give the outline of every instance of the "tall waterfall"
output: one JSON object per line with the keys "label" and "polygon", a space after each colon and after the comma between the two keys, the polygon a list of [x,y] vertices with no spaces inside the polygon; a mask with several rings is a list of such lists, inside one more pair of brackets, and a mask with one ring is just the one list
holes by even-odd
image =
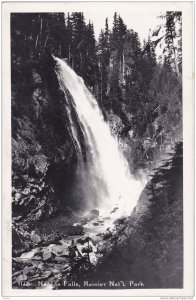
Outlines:
{"label": "tall waterfall", "polygon": [[[129,214],[135,205],[141,191],[143,185],[131,176],[127,162],[119,148],[117,140],[112,136],[109,125],[105,121],[96,101],[85,85],[82,78],[77,75],[68,65],[66,62],[58,58],[54,57],[57,66],[56,71],[58,79],[61,89],[65,94],[68,89],[73,102],[66,104],[72,133],[72,137],[79,156],[75,190],[76,196],[83,198],[83,202],[88,209],[98,209],[106,214],[111,210],[118,206],[120,212]],[[79,138],[78,127],[74,121],[72,111],[75,111],[84,140],[86,152],[86,159],[83,153],[82,146]]]}

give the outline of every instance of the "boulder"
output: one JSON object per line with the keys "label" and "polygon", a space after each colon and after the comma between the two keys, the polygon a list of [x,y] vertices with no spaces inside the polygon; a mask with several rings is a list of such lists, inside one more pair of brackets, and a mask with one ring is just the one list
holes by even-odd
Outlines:
{"label": "boulder", "polygon": [[32,259],[34,256],[36,252],[36,250],[34,249],[32,250],[31,251],[22,253],[20,257],[22,259]]}
{"label": "boulder", "polygon": [[26,281],[28,279],[27,275],[24,275],[23,274],[19,275],[16,279],[16,282],[19,283],[22,281]]}
{"label": "boulder", "polygon": [[53,269],[53,274],[56,275],[54,274],[59,274],[61,271],[58,269]]}
{"label": "boulder", "polygon": [[36,251],[35,250],[33,258],[36,256],[42,257],[42,255],[43,251],[41,249]]}
{"label": "boulder", "polygon": [[116,212],[116,211],[120,208],[116,207],[109,213],[111,214]]}
{"label": "boulder", "polygon": [[95,222],[94,221],[93,226],[98,226],[103,225],[98,222]]}
{"label": "boulder", "polygon": [[41,261],[42,259],[40,256],[36,255],[33,257],[33,260]]}
{"label": "boulder", "polygon": [[92,224],[95,226],[102,226],[104,224],[104,220],[98,219],[99,220],[95,220],[97,221]]}
{"label": "boulder", "polygon": [[31,271],[31,270],[28,266],[24,266],[26,267],[23,269],[23,275],[28,275]]}
{"label": "boulder", "polygon": [[41,276],[41,279],[46,279],[53,275],[53,271],[51,270],[47,270],[49,271],[45,271]]}
{"label": "boulder", "polygon": [[77,240],[78,241],[76,242],[80,244],[83,245],[88,242],[93,240],[89,237],[83,237],[85,238],[81,238]]}
{"label": "boulder", "polygon": [[99,210],[91,210],[90,212],[91,216],[98,217],[99,215]]}
{"label": "boulder", "polygon": [[45,251],[45,253],[44,251],[42,255],[43,261],[47,261],[51,259],[52,257],[52,253],[48,251]]}
{"label": "boulder", "polygon": [[79,227],[77,226],[81,227],[83,225],[80,223],[73,223],[74,228],[75,227]]}
{"label": "boulder", "polygon": [[57,257],[54,258],[55,262],[60,263],[69,263],[70,262],[70,258],[66,257],[55,256]]}
{"label": "boulder", "polygon": [[49,246],[51,252],[56,256],[69,256],[69,251],[66,247],[65,249],[65,246],[59,245],[51,245],[51,247]]}
{"label": "boulder", "polygon": [[42,242],[43,240],[43,238],[34,231],[32,231],[30,237],[31,241],[36,244],[38,244]]}
{"label": "boulder", "polygon": [[82,249],[82,253],[89,253],[93,252],[93,248],[91,246],[87,246]]}
{"label": "boulder", "polygon": [[44,239],[42,241],[41,245],[46,246],[51,245],[49,244],[54,244],[54,243],[56,244],[61,238],[62,237],[58,234],[60,233],[54,232],[48,235],[44,235]]}
{"label": "boulder", "polygon": [[81,221],[81,225],[86,225],[88,222],[88,218],[83,218]]}

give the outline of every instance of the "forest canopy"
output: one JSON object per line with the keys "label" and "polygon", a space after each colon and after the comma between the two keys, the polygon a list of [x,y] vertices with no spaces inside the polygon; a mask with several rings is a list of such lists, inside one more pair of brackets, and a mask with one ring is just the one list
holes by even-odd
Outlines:
{"label": "forest canopy", "polygon": [[[105,20],[105,28],[101,30],[98,41],[96,41],[92,21],[87,23],[82,12],[65,13],[23,13],[11,15],[12,55],[12,84],[20,78],[22,82],[26,80],[23,75],[27,76],[29,65],[34,66],[47,57],[54,55],[65,59],[75,72],[83,78],[86,84],[95,96],[106,120],[110,121],[113,114],[120,122],[119,126],[112,124],[113,129],[119,138],[127,139],[127,143],[132,143],[133,148],[131,161],[136,164],[138,160],[143,161],[154,160],[159,153],[180,139],[182,135],[182,85],[181,81],[182,69],[182,19],[181,12],[169,11],[159,17],[165,21],[158,29],[151,30],[147,40],[142,43],[137,32],[127,27],[119,13],[114,13],[112,29],[108,25],[108,19]],[[161,59],[156,56],[156,49],[163,42]],[[161,26],[165,33],[160,36]]]}

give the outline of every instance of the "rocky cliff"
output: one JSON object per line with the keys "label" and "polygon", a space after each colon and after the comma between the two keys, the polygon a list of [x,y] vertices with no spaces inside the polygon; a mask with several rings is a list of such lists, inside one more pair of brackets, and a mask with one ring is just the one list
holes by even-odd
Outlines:
{"label": "rocky cliff", "polygon": [[[27,65],[21,72],[21,80],[13,80],[12,89],[12,163],[13,176],[12,178],[13,194],[13,214],[14,220],[28,219],[29,220],[40,220],[55,214],[59,208],[69,205],[70,197],[69,189],[74,176],[75,168],[77,161],[77,157],[72,140],[69,123],[66,111],[66,101],[59,88],[55,72],[53,59],[50,55],[31,65]],[[65,97],[69,98],[68,93]]]}

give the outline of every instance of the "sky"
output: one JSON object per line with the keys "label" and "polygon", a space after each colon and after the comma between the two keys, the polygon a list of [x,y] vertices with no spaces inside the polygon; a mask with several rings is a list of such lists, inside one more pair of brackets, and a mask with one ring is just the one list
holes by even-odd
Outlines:
{"label": "sky", "polygon": [[[148,38],[149,30],[154,30],[162,21],[158,18],[157,17],[162,13],[152,12],[136,12],[138,13],[127,11],[129,12],[123,11],[120,14],[120,15],[124,22],[126,24],[128,29],[132,29],[138,33],[140,40],[141,44],[143,44],[143,40]],[[100,11],[95,12],[89,11],[85,12],[84,10],[84,16],[87,23],[90,19],[93,22],[94,26],[95,36],[97,40],[101,29],[104,29],[105,25],[105,19],[108,17],[109,28],[111,29],[112,27],[113,18],[114,14],[115,11],[108,12]]]}

